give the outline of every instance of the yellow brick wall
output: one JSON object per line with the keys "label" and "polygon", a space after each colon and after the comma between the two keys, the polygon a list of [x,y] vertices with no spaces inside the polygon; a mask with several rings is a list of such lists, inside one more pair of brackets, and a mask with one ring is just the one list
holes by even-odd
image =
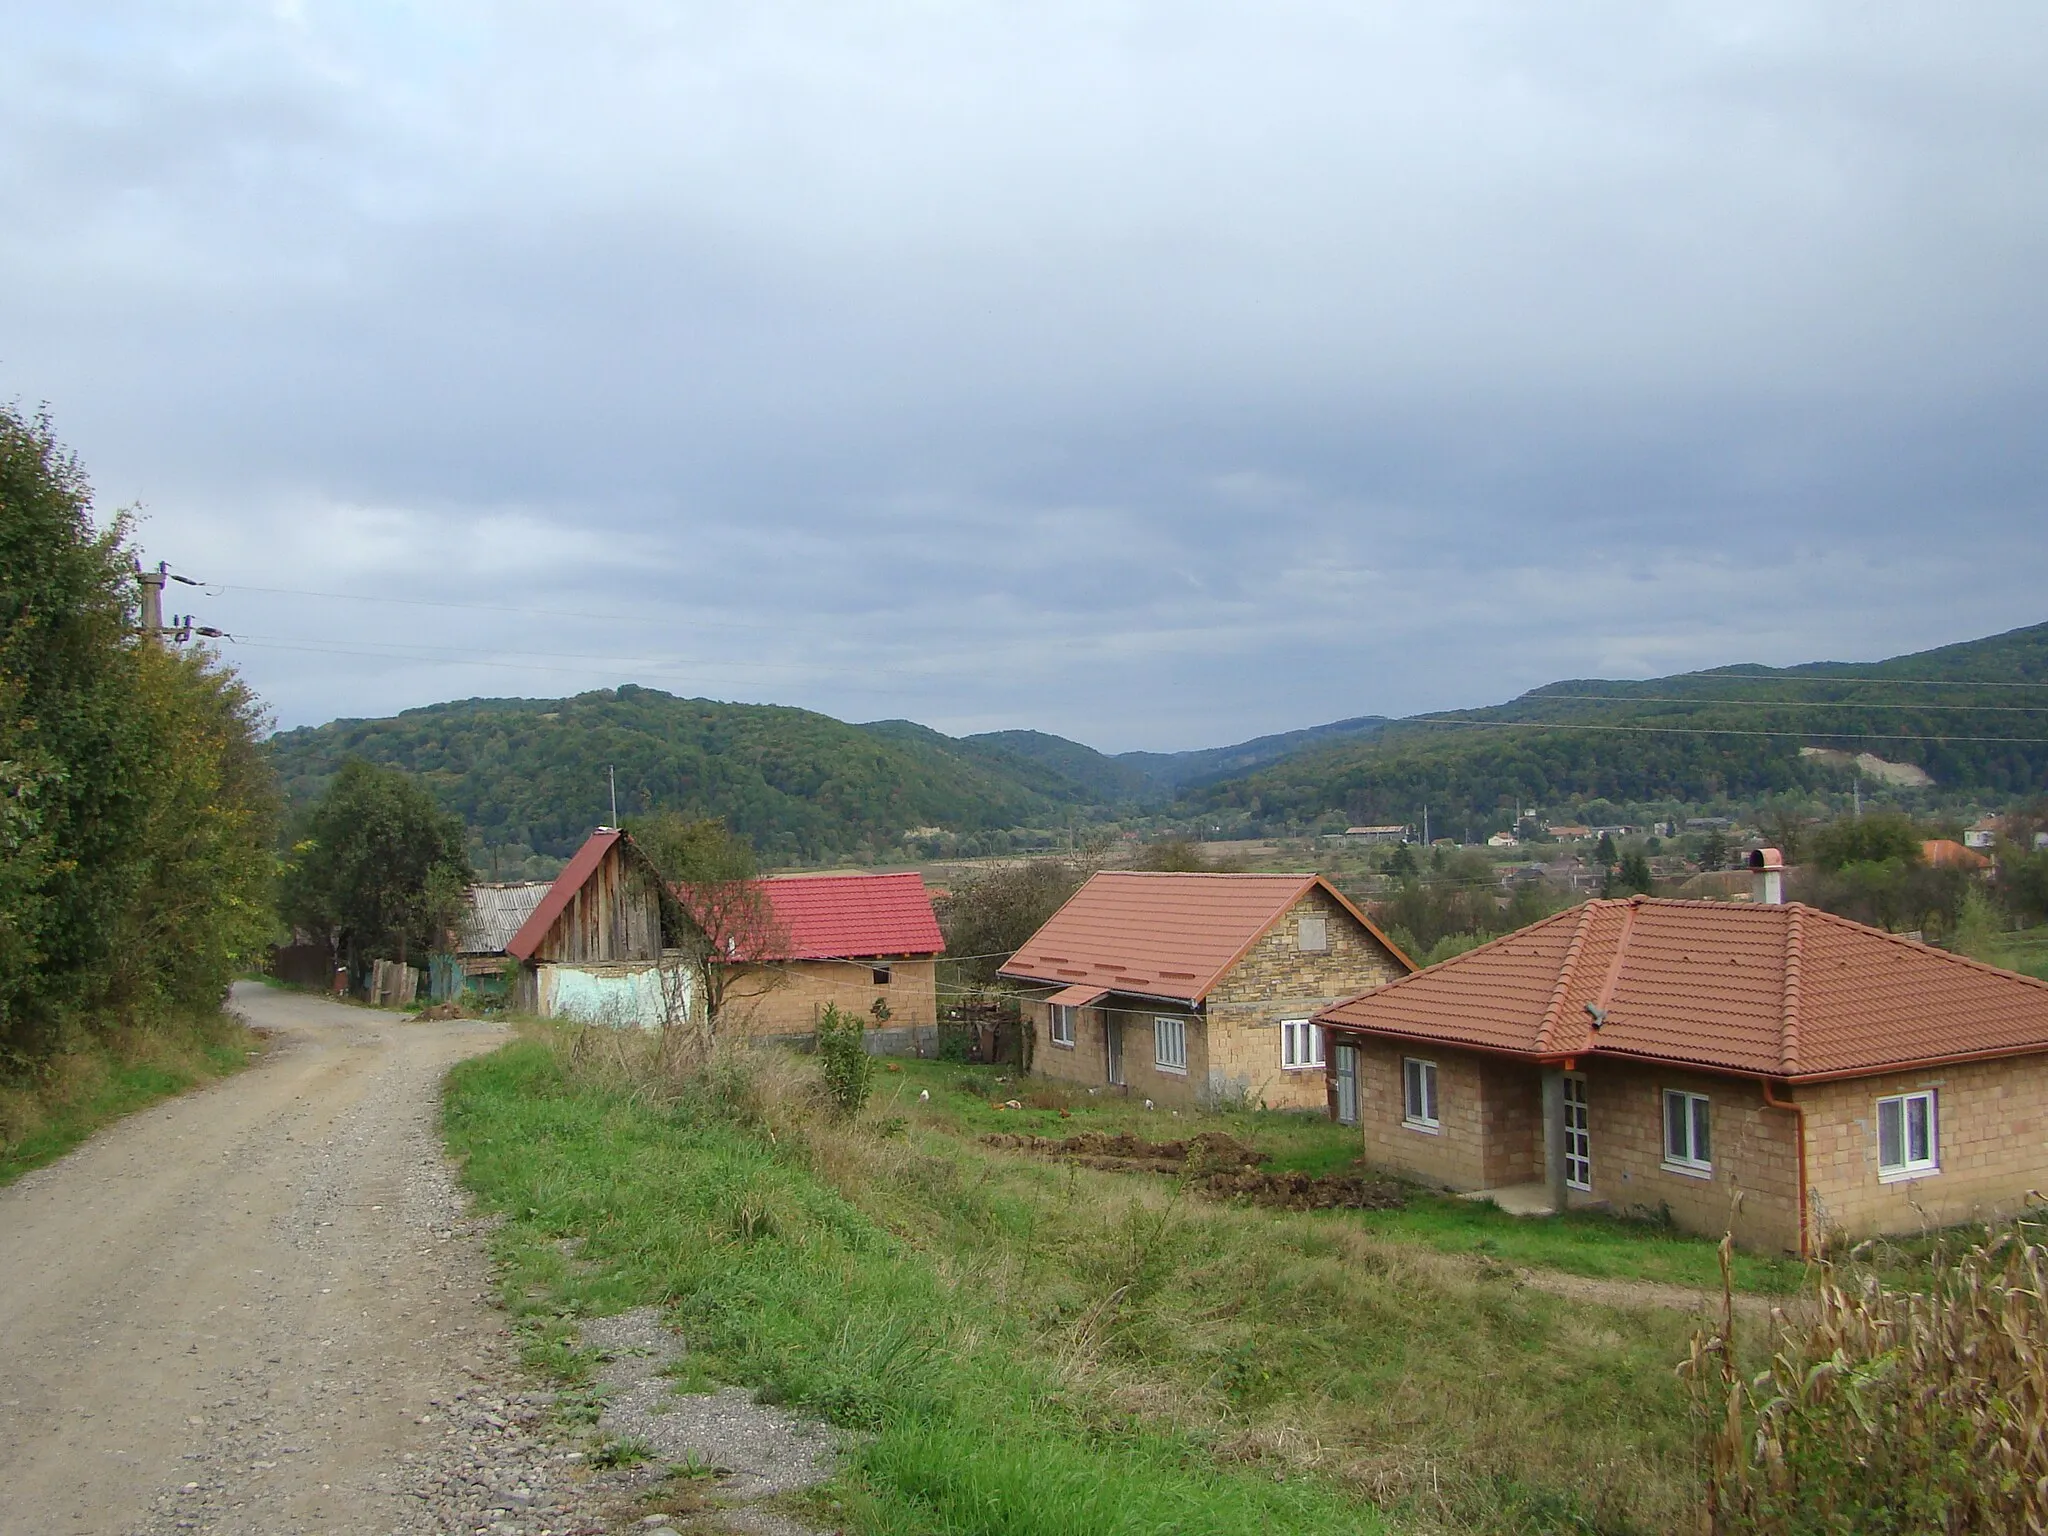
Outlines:
{"label": "yellow brick wall", "polygon": [[[810,1036],[827,1002],[864,1019],[872,1030],[932,1030],[936,1024],[935,960],[927,958],[885,962],[891,971],[888,985],[875,983],[870,964],[839,961],[804,961],[784,963],[773,968],[774,986],[761,995],[727,1005],[731,1033],[756,1038]],[[869,1010],[878,997],[887,1001],[891,1016],[885,1023],[877,1024]],[[734,989],[758,989],[761,980],[751,975]]]}
{"label": "yellow brick wall", "polygon": [[[1681,1229],[1713,1237],[1732,1231],[1738,1245],[1762,1251],[1798,1251],[1797,1143],[1793,1115],[1766,1107],[1758,1082],[1597,1059],[1580,1062],[1587,1078],[1593,1178],[1591,1196],[1574,1195],[1574,1201],[1603,1202],[1624,1215],[1666,1212]],[[1663,1093],[1667,1089],[1706,1094],[1710,1102],[1711,1177],[1698,1177],[1664,1168]]]}
{"label": "yellow brick wall", "polygon": [[[2020,1210],[2030,1189],[2048,1189],[2048,1056],[2038,1055],[1798,1088],[1792,1096],[1805,1107],[1808,1132],[1808,1176],[1817,1211],[1816,1236],[1829,1229],[1853,1238],[1914,1232],[1922,1228],[1997,1217]],[[1876,1099],[1926,1089],[1936,1091],[1938,1171],[1905,1182],[1879,1182]]]}
{"label": "yellow brick wall", "polygon": [[[1208,1091],[1214,1096],[1245,1095],[1272,1108],[1325,1109],[1327,1077],[1322,1069],[1286,1070],[1281,1066],[1281,1020],[1310,1017],[1320,1010],[1406,974],[1392,956],[1344,907],[1318,887],[1299,899],[1220,980],[1207,999]],[[1303,914],[1324,916],[1328,949],[1303,953],[1298,946],[1298,921]]]}
{"label": "yellow brick wall", "polygon": [[[1070,1048],[1050,1043],[1048,1006],[1042,1001],[1025,1001],[1022,1009],[1034,1032],[1032,1067],[1034,1074],[1087,1087],[1108,1086],[1105,1029],[1121,1029],[1124,1043],[1124,1076],[1131,1097],[1183,1108],[1203,1101],[1210,1068],[1209,1045],[1203,1017],[1169,1004],[1142,1007],[1112,998],[1116,1008],[1087,1008],[1077,1011],[1075,1032],[1076,1044]],[[1185,1075],[1163,1071],[1155,1065],[1154,1016],[1179,1016],[1185,1023],[1188,1069]]]}
{"label": "yellow brick wall", "polygon": [[[1484,1074],[1480,1058],[1473,1054],[1368,1040],[1359,1047],[1360,1120],[1366,1160],[1374,1166],[1426,1184],[1464,1191],[1490,1187],[1487,1176]],[[1405,1106],[1402,1060],[1410,1055],[1434,1062],[1438,1070],[1438,1107],[1440,1128],[1432,1133],[1403,1125]]]}

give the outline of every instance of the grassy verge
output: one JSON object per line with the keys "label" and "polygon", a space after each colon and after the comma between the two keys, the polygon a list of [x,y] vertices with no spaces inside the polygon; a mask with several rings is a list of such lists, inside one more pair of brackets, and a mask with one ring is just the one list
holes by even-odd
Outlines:
{"label": "grassy verge", "polygon": [[129,1032],[116,1040],[79,1047],[47,1063],[33,1080],[0,1084],[0,1186],[63,1156],[101,1127],[156,1102],[237,1071],[260,1052],[260,1039],[232,1016],[224,1013],[186,1021],[179,1026]]}
{"label": "grassy verge", "polygon": [[[869,1124],[843,1128],[809,1109],[802,1087],[672,1096],[572,1075],[559,1043],[533,1038],[457,1069],[448,1086],[446,1133],[480,1199],[509,1216],[499,1238],[508,1300],[530,1331],[536,1361],[574,1381],[584,1368],[566,1343],[575,1318],[650,1302],[668,1307],[690,1342],[690,1381],[740,1383],[869,1435],[835,1488],[833,1518],[872,1536],[1366,1531],[1418,1527],[1472,1531],[1657,1531],[1686,1524],[1698,1493],[1689,1423],[1672,1365],[1685,1354],[1688,1318],[1565,1300],[1521,1284],[1510,1267],[1329,1213],[1289,1214],[1193,1201],[1167,1179],[1085,1170],[988,1150],[933,1121],[947,1106],[886,1090]],[[1307,1156],[1313,1122],[1273,1128]],[[572,1263],[555,1243],[583,1238]]]}
{"label": "grassy verge", "polygon": [[[1319,1115],[1254,1111],[1207,1115],[1143,1109],[1143,1101],[1104,1096],[990,1069],[907,1061],[890,1063],[879,1096],[879,1112],[969,1138],[1002,1131],[1048,1136],[1127,1131],[1153,1139],[1168,1139],[1219,1127],[1270,1156],[1271,1168],[1327,1175],[1360,1167],[1361,1146],[1357,1133]],[[1327,1219],[1390,1238],[1418,1243],[1442,1252],[1600,1279],[1643,1280],[1717,1292],[1721,1284],[1716,1243],[1652,1223],[1587,1212],[1553,1221],[1513,1217],[1491,1205],[1415,1187],[1404,1210],[1334,1213]],[[1736,1289],[1765,1294],[1791,1294],[1802,1285],[1806,1271],[1800,1263],[1744,1253],[1735,1256]]]}

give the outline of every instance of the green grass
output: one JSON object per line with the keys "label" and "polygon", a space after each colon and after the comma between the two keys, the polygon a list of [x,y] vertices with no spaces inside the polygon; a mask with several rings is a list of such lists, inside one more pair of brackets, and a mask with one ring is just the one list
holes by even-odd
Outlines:
{"label": "green grass", "polygon": [[[456,1069],[447,1091],[446,1133],[481,1201],[509,1215],[498,1239],[508,1302],[523,1320],[533,1361],[575,1384],[589,1369],[569,1345],[575,1319],[651,1302],[666,1307],[689,1341],[686,1384],[736,1383],[870,1435],[830,1493],[852,1530],[877,1536],[1069,1536],[1073,1533],[1366,1532],[1416,1523],[1472,1532],[1663,1531],[1686,1519],[1695,1495],[1689,1424],[1673,1371],[1691,1324],[1678,1313],[1571,1302],[1519,1283],[1508,1266],[1330,1215],[1291,1215],[1191,1200],[1164,1178],[1088,1171],[984,1148],[921,1114],[1018,1127],[1042,1111],[990,1111],[973,1073],[927,1066],[888,1076],[868,1127],[783,1119],[774,1138],[711,1107],[569,1080],[549,1043],[531,1039]],[[1267,1129],[1291,1156],[1312,1156],[1320,1133],[1306,1116]],[[554,1243],[581,1236],[574,1264]]]}
{"label": "green grass", "polygon": [[[1321,1175],[1362,1169],[1359,1134],[1320,1115],[1300,1112],[1246,1111],[1209,1114],[1142,1108],[1142,1101],[1089,1093],[998,1069],[904,1060],[877,1080],[876,1111],[973,1138],[998,1131],[1051,1136],[1127,1131],[1160,1141],[1220,1128],[1270,1156],[1268,1167]],[[1411,1186],[1405,1210],[1326,1213],[1324,1219],[1453,1254],[1483,1256],[1500,1262],[1600,1279],[1641,1280],[1712,1290],[1720,1289],[1718,1243],[1657,1224],[1587,1211],[1552,1220],[1514,1217],[1493,1206]],[[1765,1294],[1790,1294],[1799,1288],[1807,1272],[1799,1262],[1737,1253],[1734,1268],[1736,1289]],[[1026,1106],[1018,1111],[995,1107],[1011,1098]]]}
{"label": "green grass", "polygon": [[80,1050],[49,1065],[40,1081],[0,1091],[0,1187],[63,1156],[105,1125],[150,1105],[240,1069],[259,1053],[257,1037],[226,1015],[177,1031],[133,1037],[114,1048]]}

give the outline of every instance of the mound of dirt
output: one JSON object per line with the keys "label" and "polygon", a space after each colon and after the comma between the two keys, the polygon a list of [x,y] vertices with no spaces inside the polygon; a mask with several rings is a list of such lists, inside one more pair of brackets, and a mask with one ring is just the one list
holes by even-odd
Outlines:
{"label": "mound of dirt", "polygon": [[1128,1133],[1089,1132],[1062,1139],[1023,1134],[990,1134],[981,1138],[983,1144],[999,1149],[1028,1152],[1107,1171],[1163,1173],[1190,1177],[1190,1187],[1206,1196],[1292,1210],[1339,1209],[1394,1209],[1405,1203],[1399,1183],[1371,1175],[1313,1175],[1301,1172],[1267,1172],[1260,1166],[1271,1157],[1223,1133],[1206,1132],[1183,1141],[1149,1142]]}
{"label": "mound of dirt", "polygon": [[1025,1151],[1113,1171],[1197,1172],[1207,1170],[1254,1170],[1270,1157],[1223,1133],[1207,1132],[1185,1140],[1150,1142],[1129,1133],[1088,1132],[1065,1138],[1053,1138],[1024,1134],[993,1134],[982,1137],[983,1144],[1007,1150]]}

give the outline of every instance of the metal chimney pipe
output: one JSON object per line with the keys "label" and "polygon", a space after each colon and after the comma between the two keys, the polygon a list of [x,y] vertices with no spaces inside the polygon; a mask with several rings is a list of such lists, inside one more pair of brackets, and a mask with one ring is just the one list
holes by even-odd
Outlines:
{"label": "metal chimney pipe", "polygon": [[1782,852],[1775,848],[1763,848],[1751,851],[1748,858],[1748,864],[1753,876],[1753,900],[1758,904],[1784,905],[1784,864]]}

